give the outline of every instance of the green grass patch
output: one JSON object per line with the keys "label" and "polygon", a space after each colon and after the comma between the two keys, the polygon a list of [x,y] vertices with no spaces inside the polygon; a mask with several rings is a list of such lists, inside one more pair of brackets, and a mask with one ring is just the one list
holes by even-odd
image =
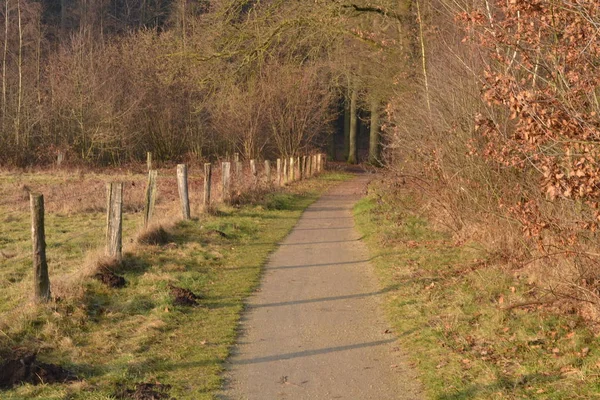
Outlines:
{"label": "green grass patch", "polygon": [[[0,348],[27,348],[37,351],[41,361],[60,365],[75,373],[81,380],[70,384],[24,385],[0,392],[1,399],[114,399],[117,393],[140,382],[163,383],[171,386],[169,396],[178,399],[213,399],[221,384],[222,365],[237,337],[240,315],[244,308],[244,300],[257,288],[265,260],[295,224],[305,208],[318,198],[323,191],[351,175],[325,174],[321,178],[297,183],[279,192],[270,194],[257,204],[238,207],[220,207],[211,215],[203,215],[197,220],[177,222],[162,234],[158,244],[132,244],[122,263],[113,270],[128,281],[124,288],[110,288],[92,277],[73,282],[64,298],[46,305],[34,306],[24,294],[31,280],[27,214],[15,214],[14,220],[1,228],[2,247],[16,256],[0,261],[1,286],[0,299]],[[51,214],[48,220],[48,249],[52,286],[54,272],[75,272],[82,264],[87,251],[103,245],[103,215],[74,215],[67,219]],[[173,287],[189,291],[197,296],[197,306],[179,305],[173,299]],[[135,234],[141,215],[136,215],[126,226],[124,237],[128,240]],[[73,231],[81,234],[67,242]]]}
{"label": "green grass patch", "polygon": [[426,219],[418,213],[417,204],[401,192],[391,196],[375,186],[370,195],[355,206],[355,216],[359,229],[367,242],[382,285],[394,289],[387,293],[386,310],[400,341],[420,370],[428,399],[596,399],[600,390],[600,352],[598,339],[578,316],[555,312],[554,308],[536,304],[526,304],[534,287],[526,279],[485,253],[472,243],[455,243],[450,234],[433,228]]}

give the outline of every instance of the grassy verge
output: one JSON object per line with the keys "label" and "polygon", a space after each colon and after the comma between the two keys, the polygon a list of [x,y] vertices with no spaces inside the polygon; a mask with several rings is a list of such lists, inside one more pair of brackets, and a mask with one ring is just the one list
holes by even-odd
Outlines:
{"label": "grassy verge", "polygon": [[[1,399],[107,399],[126,398],[139,382],[169,385],[168,398],[187,399],[211,399],[221,383],[222,364],[236,338],[238,322],[245,298],[257,287],[266,258],[295,224],[304,209],[326,189],[349,175],[326,174],[317,179],[298,183],[281,192],[268,194],[258,204],[235,207],[220,207],[213,215],[202,215],[199,220],[176,223],[169,228],[160,245],[131,245],[122,264],[114,271],[126,279],[127,285],[122,288],[109,288],[97,280],[89,278],[70,282],[72,287],[64,290],[65,297],[46,306],[35,306],[30,303],[20,306],[3,297],[0,312],[0,344],[7,348],[28,348],[38,352],[40,361],[61,365],[76,374],[80,380],[67,384],[35,385],[25,384],[0,392]],[[17,264],[4,260],[0,266],[4,275],[15,275],[12,283],[2,284],[12,291],[25,290],[30,279],[28,262],[24,259]],[[197,306],[176,305],[172,296],[173,286],[186,289],[199,296]],[[74,253],[63,246],[66,255],[58,257],[71,271],[77,269],[77,259],[82,264],[84,256],[80,250]],[[21,232],[27,224],[13,215],[15,225],[15,232]],[[51,269],[58,250],[49,245]],[[27,311],[15,317],[17,307]],[[58,234],[60,228],[53,227],[49,234]],[[78,224],[76,217],[71,223]]]}
{"label": "grassy verge", "polygon": [[549,305],[530,300],[537,289],[518,271],[509,269],[501,259],[485,253],[473,243],[455,243],[449,233],[432,228],[425,217],[419,214],[418,201],[414,201],[409,192],[401,190],[391,195],[375,184],[370,191],[370,196],[356,205],[355,212],[356,220],[369,245],[382,285],[398,288],[387,295],[387,312],[404,347],[408,351],[420,370],[429,399],[597,399],[600,392],[600,351],[598,338],[579,317]]}

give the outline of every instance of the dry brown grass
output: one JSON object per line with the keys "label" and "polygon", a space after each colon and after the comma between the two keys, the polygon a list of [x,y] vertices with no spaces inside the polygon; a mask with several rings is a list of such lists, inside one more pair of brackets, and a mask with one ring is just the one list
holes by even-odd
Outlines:
{"label": "dry brown grass", "polygon": [[[166,168],[159,171],[157,200],[153,219],[147,230],[142,227],[142,216],[147,175],[144,171],[98,171],[79,169],[70,171],[66,169],[30,172],[16,171],[0,171],[0,268],[0,283],[0,319],[11,320],[17,313],[26,320],[29,313],[21,313],[22,304],[29,304],[31,275],[30,264],[29,192],[38,192],[45,195],[47,253],[50,261],[51,291],[53,297],[60,300],[79,301],[85,296],[85,284],[101,270],[104,263],[104,251],[106,187],[106,182],[119,181],[124,183],[124,217],[123,252],[135,252],[138,244],[166,245],[170,242],[170,230],[180,218],[179,197],[177,189],[175,168]],[[274,185],[266,183],[261,163],[257,163],[259,172],[256,185],[246,163],[242,177],[232,177],[232,203],[238,206],[256,201],[273,189]],[[203,186],[204,177],[199,174],[199,168],[190,168],[188,179],[190,201],[193,219],[205,212],[202,208]],[[216,168],[213,176],[211,213],[216,212],[222,200],[220,168]]]}
{"label": "dry brown grass", "polygon": [[[453,233],[453,239],[459,242],[474,242],[494,258],[497,264],[536,283],[540,290],[564,302],[569,302],[587,319],[600,312],[600,245],[595,234],[576,227],[578,223],[590,221],[591,212],[583,202],[568,200],[549,201],[540,186],[540,174],[530,167],[519,169],[496,164],[485,160],[486,140],[475,128],[475,117],[480,113],[493,119],[509,135],[513,122],[507,112],[482,101],[480,95],[484,59],[476,45],[469,41],[463,42],[464,34],[449,16],[432,12],[427,23],[439,30],[440,34],[432,35],[427,43],[428,88],[418,79],[398,89],[397,95],[389,104],[386,158],[391,171],[388,184],[391,189],[403,182],[410,187],[422,213],[433,226]],[[539,206],[539,221],[548,225],[539,237],[528,236],[518,213],[510,209],[532,198]],[[453,9],[458,3],[435,0],[433,7]],[[430,99],[431,109],[427,108],[426,96]],[[479,148],[480,152],[471,153],[472,148]]]}
{"label": "dry brown grass", "polygon": [[[26,298],[30,288],[31,277],[27,257],[30,245],[27,212],[16,213],[16,223],[0,227],[10,233],[16,255],[8,260],[0,260],[0,273],[14,281],[0,280],[0,350],[20,347],[39,353],[42,360],[72,367],[87,381],[73,385],[20,386],[4,394],[18,398],[52,398],[70,393],[70,398],[88,400],[91,393],[99,399],[113,398],[115,384],[138,382],[140,378],[154,379],[158,374],[176,385],[178,392],[172,394],[178,398],[197,397],[218,389],[219,367],[235,334],[235,323],[241,310],[242,298],[253,290],[260,273],[260,267],[271,250],[292,226],[304,207],[314,200],[319,192],[333,183],[325,180],[315,180],[293,186],[284,193],[274,193],[271,197],[283,197],[288,207],[273,209],[253,205],[237,207],[219,205],[219,215],[202,215],[199,220],[181,221],[179,217],[179,201],[173,201],[168,215],[160,213],[143,236],[152,237],[152,243],[164,243],[162,230],[171,235],[173,243],[161,246],[138,243],[135,239],[142,223],[142,213],[125,213],[124,256],[120,264],[105,258],[103,249],[105,216],[101,213],[75,213],[59,217],[56,212],[48,212],[47,233],[52,302],[39,305]],[[180,309],[169,294],[170,286],[187,289],[203,297],[193,309]],[[103,271],[113,272],[126,280],[126,286],[110,287],[95,276]],[[218,360],[209,364],[199,361],[196,366],[172,369],[175,361]],[[210,342],[210,346],[189,346],[198,337]],[[75,244],[62,240],[76,234]],[[80,236],[92,228],[91,236]],[[19,240],[13,231],[24,234]],[[87,226],[91,218],[96,225]]]}

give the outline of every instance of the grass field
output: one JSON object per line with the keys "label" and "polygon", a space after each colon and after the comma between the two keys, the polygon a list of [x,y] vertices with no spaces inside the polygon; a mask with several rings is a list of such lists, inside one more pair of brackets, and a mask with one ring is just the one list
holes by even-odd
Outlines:
{"label": "grass field", "polygon": [[[16,174],[1,173],[0,178],[0,354],[5,358],[15,351],[37,352],[41,362],[58,364],[75,374],[79,380],[65,384],[22,385],[0,392],[1,399],[103,399],[132,398],[137,383],[148,383],[176,399],[211,399],[220,386],[222,365],[236,339],[238,322],[244,300],[257,286],[266,258],[294,225],[304,209],[326,189],[349,175],[330,173],[313,180],[299,182],[281,191],[255,197],[256,204],[233,207],[221,206],[211,215],[195,213],[196,220],[177,222],[176,189],[171,181],[159,180],[159,199],[157,213],[166,223],[160,243],[154,245],[140,244],[135,239],[141,227],[141,208],[145,176],[141,174],[98,175],[94,174]],[[122,264],[114,267],[114,272],[126,279],[127,285],[122,288],[110,288],[92,277],[104,239],[104,185],[107,180],[126,181],[124,228],[125,255]],[[31,280],[30,234],[27,190],[44,192],[46,199],[46,225],[51,288],[55,301],[45,305],[35,305],[31,300]],[[199,297],[195,306],[175,304],[173,297],[173,288],[187,289]],[[192,195],[192,203],[197,204],[198,195]]]}
{"label": "grass field", "polygon": [[420,370],[429,399],[600,399],[600,350],[598,335],[578,316],[557,308],[557,304],[542,304],[531,300],[537,288],[516,270],[509,269],[503,260],[485,253],[474,243],[455,242],[451,234],[432,227],[408,189],[385,193],[377,184],[371,186],[370,195],[355,207],[356,221],[368,244],[383,287],[393,287],[387,298],[387,313],[404,348]]}

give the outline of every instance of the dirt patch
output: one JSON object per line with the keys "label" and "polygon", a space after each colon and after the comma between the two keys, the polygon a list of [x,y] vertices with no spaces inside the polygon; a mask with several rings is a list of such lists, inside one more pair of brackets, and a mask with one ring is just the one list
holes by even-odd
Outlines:
{"label": "dirt patch", "polygon": [[76,376],[67,370],[57,365],[37,362],[35,353],[21,356],[14,356],[9,359],[0,365],[0,389],[7,389],[22,383],[29,383],[34,385],[41,384],[63,383],[77,380]]}
{"label": "dirt patch", "polygon": [[115,396],[119,399],[148,400],[175,400],[175,398],[171,398],[168,393],[172,386],[158,383],[139,383],[135,385],[135,389],[123,389]]}
{"label": "dirt patch", "polygon": [[201,299],[201,296],[195,294],[189,290],[179,287],[172,285],[168,286],[171,295],[173,299],[173,304],[183,306],[194,306],[198,305],[197,300]]}
{"label": "dirt patch", "polygon": [[122,267],[123,262],[115,258],[104,257],[98,260],[96,267],[97,272],[93,277],[108,286],[112,288],[121,288],[125,286],[127,282],[124,277],[116,274],[115,271]]}
{"label": "dirt patch", "polygon": [[102,269],[94,275],[94,278],[100,281],[106,285],[112,288],[121,288],[125,286],[126,282],[125,278],[116,274],[112,271],[108,269]]}

